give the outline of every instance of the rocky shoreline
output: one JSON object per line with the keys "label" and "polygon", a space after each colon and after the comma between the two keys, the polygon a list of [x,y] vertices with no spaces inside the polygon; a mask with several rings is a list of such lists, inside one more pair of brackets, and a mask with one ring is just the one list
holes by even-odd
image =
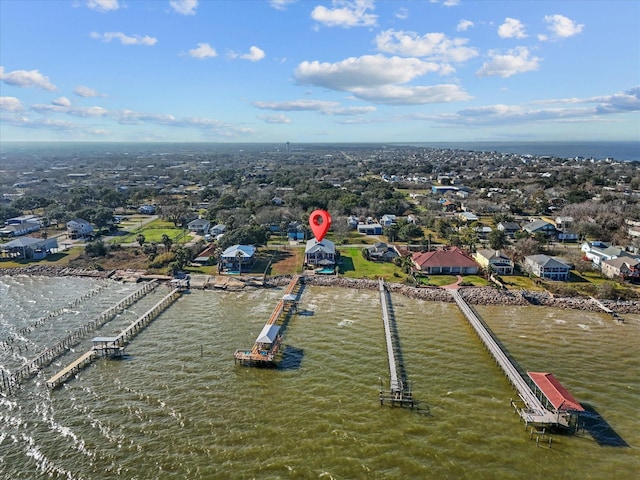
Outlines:
{"label": "rocky shoreline", "polygon": [[[588,311],[603,311],[592,299],[584,297],[556,297],[547,292],[516,290],[502,290],[492,287],[461,287],[459,291],[465,300],[471,305],[503,305],[526,306],[533,305],[564,309],[572,309]],[[114,270],[102,271],[53,266],[34,265],[27,267],[0,269],[0,275],[16,276],[20,275],[57,277],[72,276],[111,279],[121,281],[138,281],[144,277],[144,272],[124,270]],[[386,283],[387,287],[391,292],[408,297],[427,301],[444,302],[453,302],[451,295],[444,289],[436,287],[422,287],[418,288],[398,283]],[[310,285],[373,290],[378,289],[378,281],[368,279],[354,279],[332,276],[307,276],[304,281]],[[617,314],[632,313],[640,313],[640,301],[628,301],[600,300],[600,303]],[[264,286],[269,287],[285,286],[291,281],[292,275],[284,275],[266,279]]]}
{"label": "rocky shoreline", "polygon": [[[588,311],[603,311],[591,298],[581,297],[555,297],[547,292],[536,292],[521,290],[502,290],[492,287],[460,287],[459,292],[470,305],[485,305],[544,306],[563,309],[572,309]],[[398,283],[386,283],[387,287],[390,291],[404,296],[428,301],[447,302],[453,302],[452,296],[444,289],[437,287],[422,287],[418,288]],[[351,279],[342,277],[324,276],[310,276],[304,278],[307,284],[312,285],[374,290],[379,289],[377,280],[361,279]],[[624,301],[600,300],[600,303],[617,314],[628,313],[640,313],[640,301]],[[292,276],[281,276],[267,280],[266,286],[282,286],[287,285]]]}

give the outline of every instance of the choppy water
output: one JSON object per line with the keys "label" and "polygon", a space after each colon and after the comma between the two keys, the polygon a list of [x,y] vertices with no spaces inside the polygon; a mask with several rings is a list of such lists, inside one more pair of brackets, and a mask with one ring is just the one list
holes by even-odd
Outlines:
{"label": "choppy water", "polygon": [[[377,292],[306,287],[301,306],[315,315],[294,317],[284,338],[289,352],[283,369],[252,369],[233,364],[234,349],[250,346],[281,296],[282,290],[258,290],[235,293],[195,291],[182,297],[134,339],[127,349],[129,357],[121,361],[99,360],[61,388],[50,393],[44,384],[47,378],[88,348],[86,342],[26,383],[17,394],[0,399],[0,477],[8,479],[68,478],[73,479],[231,478],[440,479],[582,479],[637,478],[639,470],[640,316],[626,316],[627,324],[619,326],[600,314],[532,307],[483,307],[478,310],[525,370],[552,371],[584,405],[598,412],[608,425],[595,441],[591,436],[554,436],[553,448],[536,447],[508,403],[515,394],[454,305],[419,301],[397,296],[392,297],[408,375],[421,408],[417,411],[378,405],[379,378],[387,379],[385,345]],[[35,350],[55,335],[64,336],[75,320],[79,325],[134,290],[135,286],[81,279],[0,278],[0,339],[102,284],[100,292],[73,308],[78,314],[59,316],[25,336]],[[102,335],[116,331],[158,299],[151,297],[103,327]],[[11,370],[17,362],[15,351],[0,351],[0,365]],[[47,335],[37,332],[46,325]]]}

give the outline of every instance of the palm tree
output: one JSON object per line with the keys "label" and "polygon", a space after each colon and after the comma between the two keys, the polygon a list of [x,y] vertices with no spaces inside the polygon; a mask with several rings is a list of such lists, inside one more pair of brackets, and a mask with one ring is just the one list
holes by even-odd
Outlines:
{"label": "palm tree", "polygon": [[145,241],[145,236],[141,233],[137,235],[136,238],[137,243],[142,247],[144,245]]}
{"label": "palm tree", "polygon": [[163,234],[161,240],[161,241],[165,247],[166,252],[168,252],[171,248],[173,241],[167,234]]}

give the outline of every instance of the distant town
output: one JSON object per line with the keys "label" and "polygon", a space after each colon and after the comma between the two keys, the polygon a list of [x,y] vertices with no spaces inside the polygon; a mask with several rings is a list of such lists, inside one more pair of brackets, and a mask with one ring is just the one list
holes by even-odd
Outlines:
{"label": "distant town", "polygon": [[[173,276],[193,273],[242,276],[304,274],[386,279],[418,286],[437,286],[459,277],[471,285],[494,285],[498,288],[546,289],[555,294],[592,296],[609,299],[636,299],[639,295],[635,287],[640,275],[640,163],[580,157],[569,158],[393,145],[153,145],[132,147],[80,144],[51,152],[44,148],[4,151],[0,164],[0,268],[22,268],[40,264],[107,271],[134,270],[148,274]],[[324,241],[315,240],[308,224],[309,213],[317,208],[329,211],[333,225]]]}

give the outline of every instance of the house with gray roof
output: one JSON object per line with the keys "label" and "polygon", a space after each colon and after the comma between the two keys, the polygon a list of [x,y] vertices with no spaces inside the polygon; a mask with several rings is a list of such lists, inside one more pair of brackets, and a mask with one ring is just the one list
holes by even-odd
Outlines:
{"label": "house with gray roof", "polygon": [[48,255],[57,252],[58,244],[56,238],[49,238],[45,239],[30,237],[22,237],[0,245],[0,251],[4,258],[21,259],[33,259],[37,260],[45,258]]}
{"label": "house with gray roof", "polygon": [[540,254],[525,257],[524,264],[527,271],[536,276],[542,278],[552,280],[567,281],[569,277],[570,267],[562,262],[547,255]]}
{"label": "house with gray roof", "polygon": [[333,267],[336,262],[336,251],[334,242],[324,239],[320,242],[319,242],[314,238],[307,241],[305,249],[304,263],[309,266],[326,267]]}

